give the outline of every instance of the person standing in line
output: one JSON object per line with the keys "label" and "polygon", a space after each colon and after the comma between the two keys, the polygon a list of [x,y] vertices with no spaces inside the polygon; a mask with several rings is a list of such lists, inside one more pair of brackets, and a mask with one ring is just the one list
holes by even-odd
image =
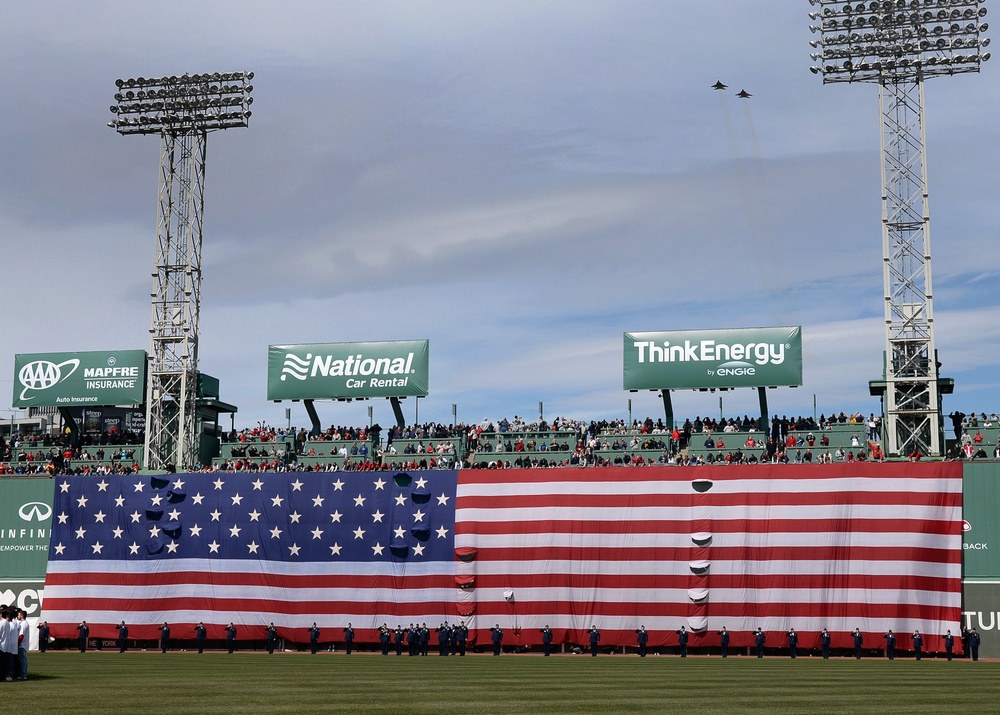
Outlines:
{"label": "person standing in line", "polygon": [[379,630],[379,636],[381,647],[381,653],[383,656],[387,656],[389,651],[391,639],[391,632],[386,623],[383,623]]}
{"label": "person standing in line", "polygon": [[27,680],[28,666],[28,659],[27,654],[30,643],[30,627],[26,619],[26,611],[22,609],[18,609],[18,616],[17,625],[19,629],[18,646],[18,656],[20,663],[20,667],[19,676],[20,680]]}
{"label": "person standing in line", "polygon": [[430,636],[430,630],[425,623],[422,623],[419,631],[419,638],[420,656],[428,656]]}
{"label": "person standing in line", "polygon": [[946,653],[947,660],[951,661],[953,657],[953,653],[954,637],[949,629],[944,637],[944,642]]}
{"label": "person standing in line", "polygon": [[227,635],[227,645],[229,654],[233,654],[235,649],[237,630],[233,622],[230,622],[226,629]]}
{"label": "person standing in line", "polygon": [[396,653],[397,656],[401,656],[402,646],[406,633],[406,632],[401,626],[401,624],[398,624],[394,632],[394,638]]}
{"label": "person standing in line", "polygon": [[979,659],[979,649],[981,641],[981,637],[973,626],[969,633],[968,641],[972,660],[977,662]]}
{"label": "person standing in line", "polygon": [[863,635],[857,627],[855,629],[852,635],[854,643],[855,658],[860,660],[862,657],[863,639]]}
{"label": "person standing in line", "polygon": [[273,654],[276,644],[277,637],[276,628],[272,622],[267,626],[266,633],[266,652],[269,654]]}
{"label": "person standing in line", "polygon": [[315,621],[309,630],[309,637],[310,649],[312,656],[317,653],[320,634],[320,630]]}
{"label": "person standing in line", "polygon": [[647,653],[648,637],[649,635],[644,626],[642,624],[636,632],[637,636],[638,651],[639,657],[646,657]]}
{"label": "person standing in line", "polygon": [[468,636],[468,628],[462,620],[456,630],[455,640],[456,642],[459,656],[465,656],[466,652]]}
{"label": "person standing in line", "polygon": [[2,613],[2,622],[0,630],[0,637],[2,641],[0,648],[3,652],[3,656],[5,675],[4,679],[9,682],[19,678],[18,641],[20,634],[19,628],[13,619],[15,614],[15,607],[11,604],[6,611]]}
{"label": "person standing in line", "polygon": [[831,637],[826,628],[824,628],[820,634],[821,652],[823,659],[829,659],[830,653]]}
{"label": "person standing in line", "polygon": [[350,622],[347,627],[343,629],[344,633],[346,655],[351,655],[353,646],[354,634],[354,630]]}
{"label": "person standing in line", "polygon": [[759,659],[763,658],[764,651],[764,647],[766,643],[766,635],[759,626],[754,634],[756,651],[756,657]]}
{"label": "person standing in line", "polygon": [[920,630],[915,630],[912,637],[915,656],[915,660],[919,661],[921,660],[922,652],[923,638],[919,631]]}
{"label": "person standing in line", "polygon": [[592,657],[597,657],[598,653],[598,647],[601,635],[599,630],[592,623],[592,626],[588,633],[589,633],[589,640],[591,653]]}
{"label": "person standing in line", "polygon": [[160,632],[160,645],[161,653],[166,653],[169,645],[170,629],[168,622],[164,622],[162,626],[159,628]]}
{"label": "person standing in line", "polygon": [[89,634],[89,627],[84,619],[78,627],[77,625],[79,644],[79,652],[85,653],[87,649]]}
{"label": "person standing in line", "polygon": [[202,654],[203,652],[207,629],[201,621],[194,628],[196,636],[197,653]]}
{"label": "person standing in line", "polygon": [[730,640],[730,635],[726,627],[724,625],[721,630],[716,633],[720,638],[720,649],[722,658],[728,658],[728,648]]}
{"label": "person standing in line", "polygon": [[962,650],[962,658],[968,658],[970,654],[969,647],[969,634],[970,632],[968,626],[963,625],[961,628],[960,634]]}
{"label": "person standing in line", "polygon": [[46,653],[49,643],[50,633],[50,629],[46,621],[43,621],[37,626],[39,634],[39,653]]}
{"label": "person standing in line", "polygon": [[124,621],[122,621],[115,627],[118,631],[118,639],[119,653],[124,653],[127,649],[128,631],[128,627]]}
{"label": "person standing in line", "polygon": [[493,645],[493,655],[497,656],[501,655],[503,635],[503,631],[497,623],[493,628],[490,629],[491,633],[491,638]]}
{"label": "person standing in line", "polygon": [[542,636],[543,656],[550,656],[551,650],[552,636],[553,638],[552,632],[547,623],[544,628],[540,630]]}
{"label": "person standing in line", "polygon": [[887,633],[883,637],[885,641],[886,645],[885,647],[888,660],[894,660],[895,656],[895,651],[896,637],[890,628]]}
{"label": "person standing in line", "polygon": [[793,627],[786,634],[791,659],[797,659],[797,652],[798,636]]}
{"label": "person standing in line", "polygon": [[419,655],[419,628],[412,623],[411,623],[406,631],[406,638],[408,646],[408,656],[415,656]]}
{"label": "person standing in line", "polygon": [[687,658],[688,633],[683,625],[676,633],[678,636],[679,649],[681,658]]}

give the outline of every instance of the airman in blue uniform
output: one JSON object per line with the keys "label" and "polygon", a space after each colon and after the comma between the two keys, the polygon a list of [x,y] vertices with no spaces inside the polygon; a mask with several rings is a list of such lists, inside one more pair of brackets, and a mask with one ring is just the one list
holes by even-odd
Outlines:
{"label": "airman in blue uniform", "polygon": [[798,636],[793,627],[786,634],[791,659],[796,659],[797,653]]}
{"label": "airman in blue uniform", "polygon": [[170,628],[167,622],[165,622],[159,629],[161,634],[160,637],[160,645],[161,653],[166,653],[169,645]]}
{"label": "airman in blue uniform", "polygon": [[829,659],[831,640],[831,636],[825,627],[820,634],[821,651],[823,659]]}
{"label": "airman in blue uniform", "polygon": [[894,660],[895,656],[895,651],[896,637],[890,628],[887,633],[883,637],[886,643],[886,655],[889,660]]}
{"label": "airman in blue uniform", "polygon": [[391,639],[391,631],[385,623],[383,623],[379,630],[379,637],[381,645],[381,653],[384,657],[388,655]]}
{"label": "airman in blue uniform", "polygon": [[317,653],[319,640],[321,632],[315,621],[309,630],[310,653],[314,655]]}
{"label": "airman in blue uniform", "polygon": [[196,638],[197,652],[202,655],[203,652],[207,629],[201,621],[193,628],[196,632]]}
{"label": "airman in blue uniform", "polygon": [[82,654],[86,652],[87,648],[89,633],[89,627],[84,619],[77,627],[79,634],[79,650]]}
{"label": "airman in blue uniform", "polygon": [[971,656],[973,661],[978,661],[979,657],[979,649],[981,642],[981,637],[973,626],[969,633],[968,639]]}
{"label": "airman in blue uniform", "polygon": [[119,652],[122,653],[126,652],[128,635],[128,627],[123,620],[116,628],[118,631],[118,640]]}
{"label": "airman in blue uniform", "polygon": [[39,636],[38,640],[39,646],[39,650],[41,653],[45,653],[48,647],[50,634],[50,629],[46,621],[44,621],[38,625]]}
{"label": "airman in blue uniform", "polygon": [[465,656],[468,637],[468,628],[463,621],[455,628],[454,640],[454,644],[457,645],[457,651],[459,656]]}
{"label": "airman in blue uniform", "polygon": [[637,636],[638,652],[640,657],[646,657],[647,651],[648,639],[649,635],[643,624],[640,627],[636,632]]}
{"label": "airman in blue uniform", "polygon": [[430,630],[425,623],[422,623],[419,632],[419,641],[420,653],[423,657],[428,655],[430,635]]}
{"label": "airman in blue uniform", "polygon": [[397,656],[401,656],[402,645],[406,635],[406,630],[401,627],[401,624],[398,624],[396,629],[393,632],[395,647]]}
{"label": "airman in blue uniform", "polygon": [[720,638],[720,643],[721,655],[724,659],[728,657],[728,648],[730,640],[730,635],[725,626],[723,626],[721,630],[716,633]]}
{"label": "airman in blue uniform", "polygon": [[267,654],[273,654],[276,644],[277,635],[275,626],[272,621],[267,627],[266,650]]}
{"label": "airman in blue uniform", "polygon": [[551,646],[553,635],[551,630],[547,624],[544,628],[540,630],[542,635],[543,655],[546,656],[550,656],[551,650]]}
{"label": "airman in blue uniform", "polygon": [[676,633],[678,636],[678,640],[681,658],[687,658],[688,633],[683,625]]}
{"label": "airman in blue uniform", "polygon": [[347,656],[348,655],[352,654],[352,649],[354,637],[354,630],[350,622],[347,627],[343,629],[345,635],[344,636],[346,652]]}
{"label": "airman in blue uniform", "polygon": [[415,656],[419,655],[419,637],[420,639],[419,627],[411,623],[406,631],[406,639],[408,646],[408,656]]}
{"label": "airman in blue uniform", "polygon": [[951,661],[953,657],[954,637],[949,629],[944,637],[944,642],[946,653],[947,660]]}
{"label": "airman in blue uniform", "polygon": [[226,629],[227,635],[227,641],[228,653],[231,654],[234,652],[236,639],[237,629],[231,621]]}
{"label": "airman in blue uniform", "polygon": [[863,635],[857,627],[852,634],[854,644],[855,659],[862,659]]}
{"label": "airman in blue uniform", "polygon": [[490,629],[491,633],[491,638],[493,645],[493,655],[498,657],[501,653],[503,636],[503,631],[497,623],[493,628]]}
{"label": "airman in blue uniform", "polygon": [[601,635],[599,630],[596,627],[596,625],[592,625],[592,627],[589,631],[589,640],[591,653],[592,657],[597,657],[598,653],[598,647]]}
{"label": "airman in blue uniform", "polygon": [[764,647],[766,643],[766,635],[759,626],[754,634],[755,639],[756,655],[757,658],[763,658]]}
{"label": "airman in blue uniform", "polygon": [[451,630],[447,622],[444,622],[435,629],[437,633],[439,650],[439,656],[447,656],[449,653]]}
{"label": "airman in blue uniform", "polygon": [[923,637],[920,633],[919,630],[915,630],[912,637],[915,656],[915,658],[917,661],[921,660],[922,652],[923,641]]}

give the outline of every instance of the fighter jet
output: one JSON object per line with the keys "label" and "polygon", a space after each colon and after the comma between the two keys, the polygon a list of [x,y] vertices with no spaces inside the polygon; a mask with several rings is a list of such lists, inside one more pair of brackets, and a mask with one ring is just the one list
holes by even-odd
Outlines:
{"label": "fighter jet", "polygon": [[749,98],[753,95],[749,93],[744,89],[739,92],[738,92],[736,96],[740,98],[745,98],[743,99]]}
{"label": "fighter jet", "polygon": [[715,90],[723,90],[727,89],[727,85],[724,84],[720,81],[718,81],[711,87]]}

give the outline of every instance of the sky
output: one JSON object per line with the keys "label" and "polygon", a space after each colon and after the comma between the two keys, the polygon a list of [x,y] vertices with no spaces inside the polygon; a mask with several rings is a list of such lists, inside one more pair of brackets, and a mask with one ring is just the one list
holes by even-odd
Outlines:
{"label": "sky", "polygon": [[[663,415],[658,394],[622,390],[623,332],[802,325],[803,386],[767,391],[770,412],[789,415],[880,410],[866,383],[881,376],[884,345],[878,97],[873,84],[827,85],[810,72],[809,2],[722,0],[324,2],[173,2],[166,11],[142,2],[8,2],[0,32],[0,419],[10,419],[15,353],[148,349],[160,141],[156,136],[121,136],[107,126],[117,78],[242,70],[255,72],[250,126],[208,135],[199,369],[220,379],[222,400],[237,405],[236,428],[267,424],[309,424],[302,405],[266,401],[266,359],[269,344],[429,339],[429,396],[402,403],[407,420],[451,422],[453,403],[462,422],[539,415],[592,420]],[[1000,134],[997,59],[977,74],[931,79],[925,89],[936,342],[943,373],[957,383],[943,410],[1000,411],[1000,252],[988,247],[999,234]],[[757,392],[747,389],[723,393],[675,392],[676,416],[755,414]],[[352,424],[393,422],[388,401],[317,404],[323,424]]]}

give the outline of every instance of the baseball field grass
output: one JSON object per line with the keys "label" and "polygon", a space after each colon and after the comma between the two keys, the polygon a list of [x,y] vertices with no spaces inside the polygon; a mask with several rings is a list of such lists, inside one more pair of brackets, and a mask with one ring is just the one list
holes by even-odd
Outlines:
{"label": "baseball field grass", "polygon": [[35,713],[115,713],[168,715],[226,713],[413,713],[424,715],[555,713],[838,713],[1000,713],[1000,662],[886,660],[755,658],[607,656],[470,655],[466,657],[401,657],[366,654],[247,653],[133,652],[122,654],[107,650],[83,654],[61,651],[30,655],[29,681],[0,684],[0,712]]}

